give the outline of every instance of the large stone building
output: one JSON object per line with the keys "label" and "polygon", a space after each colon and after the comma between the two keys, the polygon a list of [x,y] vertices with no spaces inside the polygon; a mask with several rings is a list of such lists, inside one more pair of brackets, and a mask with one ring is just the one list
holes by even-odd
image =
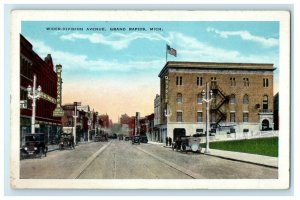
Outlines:
{"label": "large stone building", "polygon": [[175,138],[179,135],[184,135],[205,134],[206,126],[206,103],[203,98],[203,91],[206,91],[206,84],[212,92],[214,98],[210,103],[210,111],[209,124],[211,128],[209,131],[216,134],[223,134],[235,132],[249,132],[273,129],[273,72],[275,69],[272,64],[236,63],[219,63],[197,62],[167,62],[159,74],[160,80],[161,124],[160,129],[163,141],[167,136]]}
{"label": "large stone building", "polygon": [[156,96],[154,100],[154,132],[152,138],[152,140],[158,142],[162,142],[161,131],[160,133],[161,117],[161,100],[160,95],[156,94]]}
{"label": "large stone building", "polygon": [[[58,95],[57,86],[58,78],[57,74],[54,70],[54,66],[50,53],[43,59],[35,52],[33,51],[33,47],[31,43],[22,35],[20,35],[20,99],[21,103],[20,114],[20,133],[21,139],[20,144],[24,143],[24,138],[25,134],[32,132],[31,128],[32,106],[32,100],[28,99],[27,93],[27,86],[33,86],[33,79],[34,73],[36,76],[36,86],[41,86],[41,97],[36,102],[35,132],[40,132],[48,134],[50,141],[54,140],[57,136],[62,130],[62,126],[60,117],[54,117],[53,112],[57,105],[57,93]],[[60,67],[61,70],[61,65],[57,65],[56,67]]]}

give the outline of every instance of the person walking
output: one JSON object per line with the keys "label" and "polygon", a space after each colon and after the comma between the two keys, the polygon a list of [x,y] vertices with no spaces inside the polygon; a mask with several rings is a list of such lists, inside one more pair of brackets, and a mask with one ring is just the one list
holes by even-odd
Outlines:
{"label": "person walking", "polygon": [[172,146],[172,139],[173,138],[169,137],[169,146]]}
{"label": "person walking", "polygon": [[168,141],[169,141],[167,136],[166,139],[166,146],[168,146]]}

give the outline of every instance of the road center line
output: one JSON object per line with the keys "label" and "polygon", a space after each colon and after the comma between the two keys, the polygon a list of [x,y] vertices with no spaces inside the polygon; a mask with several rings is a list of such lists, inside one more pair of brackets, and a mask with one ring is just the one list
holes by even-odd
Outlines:
{"label": "road center line", "polygon": [[87,159],[85,163],[84,163],[76,170],[69,176],[69,179],[77,179],[88,166],[93,162],[95,158],[107,148],[111,143],[110,141],[109,143],[100,148],[100,149]]}
{"label": "road center line", "polygon": [[205,177],[197,173],[191,171],[174,163],[168,161],[160,157],[145,150],[139,147],[135,147],[138,149],[151,156],[165,164],[185,174],[195,179],[204,179]]}

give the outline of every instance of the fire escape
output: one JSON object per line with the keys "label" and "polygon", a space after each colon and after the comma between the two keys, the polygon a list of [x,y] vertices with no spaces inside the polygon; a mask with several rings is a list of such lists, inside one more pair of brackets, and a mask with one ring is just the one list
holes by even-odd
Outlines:
{"label": "fire escape", "polygon": [[214,96],[215,94],[216,103],[211,105],[211,114],[215,113],[215,121],[213,122],[211,122],[211,128],[215,129],[221,127],[220,123],[223,121],[226,121],[226,109],[225,107],[227,103],[228,105],[229,100],[229,96],[227,96],[223,90],[213,81],[211,81],[211,91],[212,89]]}

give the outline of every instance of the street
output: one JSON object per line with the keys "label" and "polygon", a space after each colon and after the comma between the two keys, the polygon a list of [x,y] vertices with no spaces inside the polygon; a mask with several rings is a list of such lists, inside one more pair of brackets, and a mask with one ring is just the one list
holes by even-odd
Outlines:
{"label": "street", "polygon": [[25,159],[20,161],[20,178],[25,179],[115,179],[189,179],[193,178],[200,179],[278,179],[278,169],[219,158],[207,155],[195,153],[183,153],[174,151],[170,148],[166,148],[159,144],[139,144],[132,145],[130,141],[111,140],[108,142],[99,142],[83,143],[78,145],[75,150],[52,151],[48,153],[47,157],[32,159]]}

